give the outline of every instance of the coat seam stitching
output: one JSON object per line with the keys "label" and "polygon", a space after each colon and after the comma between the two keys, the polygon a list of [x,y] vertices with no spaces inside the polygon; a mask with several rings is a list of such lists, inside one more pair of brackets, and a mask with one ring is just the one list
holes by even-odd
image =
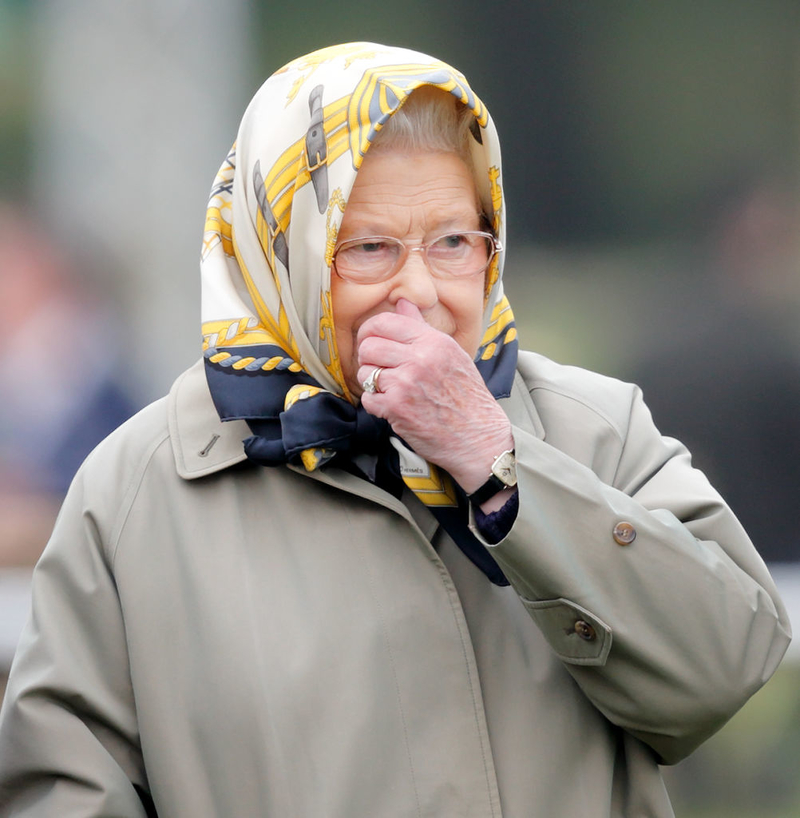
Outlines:
{"label": "coat seam stitching", "polygon": [[151,462],[156,453],[163,445],[169,441],[169,432],[165,429],[161,436],[152,442],[137,466],[125,490],[123,499],[120,505],[120,509],[109,539],[108,558],[113,569],[115,565],[119,544],[129,516],[132,510],[149,468]]}

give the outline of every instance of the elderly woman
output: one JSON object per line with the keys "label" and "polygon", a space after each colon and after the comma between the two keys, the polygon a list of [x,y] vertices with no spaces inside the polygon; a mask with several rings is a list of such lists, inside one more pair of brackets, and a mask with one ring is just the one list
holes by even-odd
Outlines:
{"label": "elderly woman", "polygon": [[660,437],[636,388],[518,350],[513,318],[501,284],[505,216],[497,136],[486,109],[457,70],[414,51],[353,43],[310,54],[275,73],[255,96],[212,189],[202,253],[204,361],[179,378],[167,399],[144,410],[93,452],[75,481],[35,577],[34,613],[13,669],[0,734],[0,812],[17,816],[342,816],[597,816],[671,816],[658,765],[680,760],[724,723],[773,672],[788,642],[789,622],[767,571],[733,515],[677,442]]}

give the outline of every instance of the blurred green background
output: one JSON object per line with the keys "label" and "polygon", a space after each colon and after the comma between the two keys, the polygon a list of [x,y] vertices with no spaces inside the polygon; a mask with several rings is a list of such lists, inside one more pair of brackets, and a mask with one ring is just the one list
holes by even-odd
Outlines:
{"label": "blurred green background", "polygon": [[[800,4],[795,0],[677,0],[658,4],[630,0],[488,3],[408,0],[395,5],[347,1],[294,3],[167,0],[0,0],[0,206],[36,219],[73,267],[76,280],[108,299],[128,348],[123,360],[131,394],[139,404],[158,396],[199,351],[197,267],[206,191],[233,138],[243,106],[267,75],[296,56],[337,42],[371,39],[430,52],[462,69],[493,114],[503,145],[508,218],[507,285],[524,345],[559,360],[642,382],[655,402],[661,391],[713,420],[721,415],[716,398],[737,409],[737,436],[756,425],[744,408],[756,394],[753,418],[763,418],[775,404],[792,408],[800,354],[800,227],[797,178],[800,165]],[[679,818],[794,818],[800,814],[800,666],[796,655],[719,735],[667,775]],[[722,487],[769,561],[779,563],[788,589],[796,588],[799,522],[776,520],[796,514],[797,416],[772,421],[775,437],[753,441],[765,461],[731,467],[715,459],[706,437],[665,403],[655,419],[690,444],[698,462]],[[746,498],[768,483],[779,507],[746,509]],[[779,378],[749,352],[758,349],[781,369]],[[732,472],[738,469],[747,479],[739,507]],[[784,449],[790,465],[776,466]]]}

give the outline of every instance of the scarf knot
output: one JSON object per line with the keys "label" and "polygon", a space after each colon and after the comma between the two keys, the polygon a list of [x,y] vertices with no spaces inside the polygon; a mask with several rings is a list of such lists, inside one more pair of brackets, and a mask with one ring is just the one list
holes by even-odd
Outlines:
{"label": "scarf knot", "polygon": [[306,396],[291,403],[275,417],[247,418],[253,435],[244,441],[245,452],[249,459],[262,465],[275,466],[289,462],[297,464],[301,462],[309,470],[315,470],[338,454],[351,456],[361,453],[377,453],[386,448],[391,428],[386,421],[369,414],[361,405],[355,406],[341,398],[318,387],[306,390]]}

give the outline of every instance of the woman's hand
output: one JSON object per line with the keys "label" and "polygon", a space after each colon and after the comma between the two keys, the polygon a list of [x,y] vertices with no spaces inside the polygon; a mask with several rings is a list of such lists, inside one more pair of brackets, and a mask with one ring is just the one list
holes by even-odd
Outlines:
{"label": "woman's hand", "polygon": [[513,448],[513,439],[509,420],[487,388],[468,353],[450,336],[428,325],[417,307],[406,299],[399,299],[394,313],[385,312],[365,320],[358,333],[358,380],[362,383],[376,367],[383,367],[378,379],[379,392],[362,394],[361,401],[367,411],[388,421],[394,430],[417,454],[447,470],[468,494],[473,492],[488,479],[494,459],[504,451]]}

